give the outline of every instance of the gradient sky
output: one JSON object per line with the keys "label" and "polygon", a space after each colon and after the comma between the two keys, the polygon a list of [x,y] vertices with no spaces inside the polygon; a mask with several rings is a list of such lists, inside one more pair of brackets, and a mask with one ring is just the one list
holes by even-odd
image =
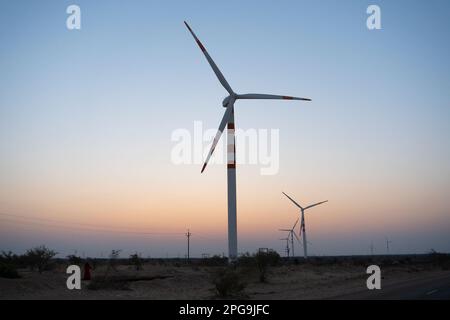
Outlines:
{"label": "gradient sky", "polygon": [[[192,229],[192,255],[227,253],[226,166],[213,164],[200,176],[201,165],[175,165],[171,162],[172,132],[180,127],[193,131],[194,121],[202,121],[205,128],[216,128],[224,111],[220,103],[226,95],[183,23],[187,19],[235,91],[283,94],[312,97],[312,103],[274,101],[240,102],[236,105],[236,126],[243,129],[280,129],[280,173],[262,177],[259,165],[242,165],[237,168],[239,252],[254,251],[261,246],[283,251],[282,234],[276,230],[293,224],[299,212],[282,194],[283,190],[305,205],[326,199],[330,202],[307,213],[306,219],[311,255],[367,254],[372,241],[377,253],[385,253],[385,236],[392,240],[391,253],[421,253],[432,249],[450,252],[450,59],[450,1],[56,1],[0,1],[0,250],[23,251],[30,247],[44,243],[64,255],[76,251],[92,256],[104,255],[112,249],[141,252],[145,256],[185,256],[185,229]],[[76,3],[82,8],[82,31],[69,31],[66,27],[66,6]],[[382,30],[370,31],[366,28],[367,5],[379,4],[382,15]],[[145,235],[138,232],[163,233]]]}

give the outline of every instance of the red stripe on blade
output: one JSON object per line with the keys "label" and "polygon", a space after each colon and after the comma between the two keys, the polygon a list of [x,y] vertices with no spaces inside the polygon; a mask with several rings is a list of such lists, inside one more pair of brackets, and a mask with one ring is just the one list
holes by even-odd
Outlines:
{"label": "red stripe on blade", "polygon": [[235,169],[236,167],[236,165],[234,164],[227,164],[227,168],[230,169]]}
{"label": "red stripe on blade", "polygon": [[235,127],[234,123],[228,123],[227,128],[230,129],[235,129]]}
{"label": "red stripe on blade", "polygon": [[293,97],[287,96],[283,96],[282,98],[286,100],[293,100]]}
{"label": "red stripe on blade", "polygon": [[205,48],[199,40],[197,40],[197,43],[200,48],[204,53],[206,50]]}

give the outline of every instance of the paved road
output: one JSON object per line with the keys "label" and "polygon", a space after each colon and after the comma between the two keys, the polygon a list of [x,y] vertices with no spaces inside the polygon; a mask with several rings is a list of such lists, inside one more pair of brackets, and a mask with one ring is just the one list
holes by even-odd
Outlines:
{"label": "paved road", "polygon": [[337,297],[334,298],[338,299],[343,299],[347,300],[360,299],[399,300],[408,300],[412,299],[427,300],[450,300],[450,272],[441,274],[397,283],[387,284],[385,287],[381,281],[381,290],[367,290]]}

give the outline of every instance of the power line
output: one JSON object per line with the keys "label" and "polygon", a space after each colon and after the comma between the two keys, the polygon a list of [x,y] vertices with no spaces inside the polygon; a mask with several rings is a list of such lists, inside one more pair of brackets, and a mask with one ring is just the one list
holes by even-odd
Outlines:
{"label": "power line", "polygon": [[183,232],[156,232],[144,230],[140,231],[136,228],[132,228],[124,227],[119,228],[114,226],[105,226],[93,224],[73,222],[64,221],[60,220],[44,218],[34,217],[28,216],[3,213],[0,212],[0,216],[5,216],[13,218],[23,219],[30,220],[55,223],[69,225],[75,225],[83,227],[87,227],[101,229],[105,229],[109,231],[132,232],[144,233],[148,234],[152,233],[153,234],[183,234]]}
{"label": "power line", "polygon": [[[112,226],[105,226],[94,224],[74,222],[53,219],[12,214],[0,212],[0,221],[15,224],[57,228],[78,231],[93,232],[116,233],[149,236],[186,236],[185,232],[169,232],[153,231],[141,230],[134,228],[120,228]],[[200,238],[207,240],[221,240],[221,239],[209,237],[205,234],[195,234]]]}
{"label": "power line", "polygon": [[170,236],[177,235],[182,236],[185,234],[181,233],[177,233],[149,232],[130,231],[120,230],[112,230],[97,228],[76,227],[70,226],[58,225],[46,223],[29,221],[19,221],[11,219],[5,218],[0,218],[0,222],[1,221],[8,223],[23,225],[30,225],[44,227],[48,227],[62,229],[66,229],[78,231],[96,232],[113,233],[131,234],[135,235],[154,236]]}

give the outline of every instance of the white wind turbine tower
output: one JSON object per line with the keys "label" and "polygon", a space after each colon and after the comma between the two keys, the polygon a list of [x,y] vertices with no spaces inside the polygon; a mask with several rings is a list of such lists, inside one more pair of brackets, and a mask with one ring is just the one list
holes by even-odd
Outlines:
{"label": "white wind turbine tower", "polygon": [[283,231],[288,232],[288,238],[290,238],[291,244],[292,253],[292,257],[295,257],[294,244],[294,237],[296,238],[299,243],[300,243],[300,239],[298,237],[295,233],[294,230],[299,220],[299,218],[298,217],[295,223],[291,229],[279,229],[279,231]]}
{"label": "white wind turbine tower", "polygon": [[301,206],[295,201],[285,193],[283,191],[283,194],[295,204],[301,211],[301,223],[299,233],[299,235],[303,235],[304,259],[305,258],[306,260],[307,256],[307,248],[306,229],[305,224],[304,211],[315,206],[328,202],[328,200],[317,203],[304,207]]}
{"label": "white wind turbine tower", "polygon": [[236,178],[235,143],[234,104],[237,99],[269,99],[296,100],[311,101],[310,99],[279,95],[257,94],[238,94],[234,92],[217,66],[208,53],[203,45],[192,30],[188,24],[184,22],[186,26],[194,38],[217,77],[219,81],[229,94],[222,102],[223,107],[227,108],[219,125],[218,131],[213,141],[210,151],[202,168],[201,172],[203,172],[226,126],[227,126],[227,166],[228,200],[228,234],[229,260],[234,261],[237,257],[237,220],[236,197]]}

